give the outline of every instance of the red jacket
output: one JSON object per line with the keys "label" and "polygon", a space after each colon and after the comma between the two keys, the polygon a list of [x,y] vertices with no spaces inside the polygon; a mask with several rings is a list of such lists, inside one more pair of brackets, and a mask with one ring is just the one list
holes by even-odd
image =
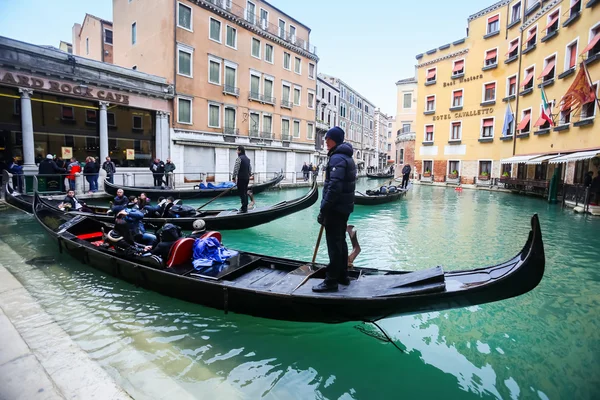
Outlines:
{"label": "red jacket", "polygon": [[66,177],[70,180],[74,180],[76,179],[75,174],[81,172],[81,167],[79,163],[75,162],[70,165],[69,175]]}

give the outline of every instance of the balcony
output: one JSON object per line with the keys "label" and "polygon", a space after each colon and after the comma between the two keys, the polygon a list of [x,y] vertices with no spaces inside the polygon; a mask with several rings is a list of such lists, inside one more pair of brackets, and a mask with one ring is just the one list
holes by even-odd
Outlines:
{"label": "balcony", "polygon": [[260,135],[259,131],[255,129],[251,129],[249,132],[249,137],[254,138],[259,138],[260,136]]}
{"label": "balcony", "polygon": [[260,137],[264,139],[270,139],[274,138],[271,136],[273,136],[272,132],[260,132]]}
{"label": "balcony", "polygon": [[293,107],[293,103],[289,101],[283,100],[281,102],[281,106],[282,108],[286,108],[291,110]]}
{"label": "balcony", "polygon": [[292,136],[288,133],[282,133],[281,136],[281,140],[284,142],[291,142],[292,140]]}
{"label": "balcony", "polygon": [[237,98],[239,95],[239,88],[232,86],[227,85],[223,85],[223,94],[236,96]]}
{"label": "balcony", "polygon": [[208,6],[216,7],[227,12],[232,20],[240,19],[260,33],[266,36],[271,35],[291,45],[316,56],[317,48],[310,44],[308,40],[300,37],[287,31],[280,29],[278,25],[273,24],[255,14],[246,8],[229,0],[200,0],[199,3]]}
{"label": "balcony", "polygon": [[317,119],[316,122],[316,127],[317,129],[326,131],[330,129],[329,128],[328,124],[323,121]]}
{"label": "balcony", "polygon": [[235,136],[239,135],[239,129],[235,128],[228,127],[224,127],[223,129],[223,133],[224,135]]}

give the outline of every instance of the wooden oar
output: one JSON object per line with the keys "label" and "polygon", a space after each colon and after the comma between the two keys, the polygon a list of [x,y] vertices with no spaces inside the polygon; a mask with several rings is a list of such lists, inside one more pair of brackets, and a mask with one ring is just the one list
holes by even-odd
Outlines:
{"label": "wooden oar", "polygon": [[[314,265],[320,244],[324,229],[324,225],[321,225],[321,226],[316,244],[312,260],[312,265]],[[293,292],[303,285],[304,283],[308,281],[316,271],[314,271],[305,277],[300,284],[298,284],[292,292]]]}
{"label": "wooden oar", "polygon": [[227,193],[236,187],[238,186],[236,185],[235,185],[230,188],[224,191],[214,198],[209,201],[203,205],[197,208],[197,212],[198,211],[203,208],[209,204]]}

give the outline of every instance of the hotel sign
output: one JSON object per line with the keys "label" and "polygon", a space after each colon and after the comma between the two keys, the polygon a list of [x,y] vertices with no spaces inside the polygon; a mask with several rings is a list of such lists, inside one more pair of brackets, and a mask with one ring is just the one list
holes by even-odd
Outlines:
{"label": "hotel sign", "polygon": [[448,114],[437,115],[433,116],[433,121],[445,120],[460,119],[467,117],[476,116],[480,116],[493,114],[494,108],[482,108],[484,109],[457,112],[453,114],[448,113]]}
{"label": "hotel sign", "polygon": [[36,90],[45,90],[56,93],[97,100],[126,105],[129,105],[129,96],[105,90],[99,90],[83,85],[71,84],[9,72],[4,72],[0,71],[0,83],[21,87],[30,88]]}
{"label": "hotel sign", "polygon": [[450,82],[445,82],[443,83],[443,87],[447,87],[457,85],[457,81],[460,84],[476,80],[483,79],[483,74],[478,74],[480,75],[476,75],[468,77],[463,77],[456,79]]}

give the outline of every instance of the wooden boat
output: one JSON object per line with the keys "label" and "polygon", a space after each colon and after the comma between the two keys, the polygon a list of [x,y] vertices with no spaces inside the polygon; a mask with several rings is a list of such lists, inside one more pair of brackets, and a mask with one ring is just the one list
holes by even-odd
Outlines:
{"label": "wooden boat", "polygon": [[[294,213],[312,206],[318,200],[318,187],[315,179],[311,188],[307,194],[299,198],[289,201],[283,201],[274,205],[261,207],[256,207],[249,209],[247,213],[238,213],[238,209],[228,210],[200,210],[194,217],[176,218],[144,218],[144,222],[157,226],[161,226],[165,223],[173,223],[186,230],[193,230],[193,222],[198,219],[202,219],[205,221],[207,230],[223,230],[244,229],[260,225]],[[77,211],[69,211],[68,214],[79,216],[86,216],[103,222],[114,223],[114,215],[107,215],[108,207],[99,207],[89,206],[94,212],[94,214]],[[46,206],[60,212],[56,204],[40,198],[40,202]]]}
{"label": "wooden boat", "polygon": [[373,174],[367,173],[367,177],[370,179],[390,179],[394,177],[394,174],[379,173]]}
{"label": "wooden boat", "polygon": [[395,201],[406,195],[407,191],[402,189],[397,189],[397,191],[393,193],[379,194],[372,195],[368,194],[364,194],[360,192],[355,192],[355,204],[362,205],[376,205]]}
{"label": "wooden boat", "polygon": [[10,183],[12,179],[9,179],[5,185],[5,201],[9,204],[25,212],[32,213],[33,196],[25,194],[16,194],[16,191],[12,187]]}
{"label": "wooden boat", "polygon": [[154,269],[140,258],[127,259],[110,249],[95,243],[102,229],[111,229],[108,225],[90,218],[59,213],[48,207],[36,196],[34,200],[34,215],[48,235],[57,242],[57,250],[68,254],[90,266],[137,285],[170,296],[222,310],[281,320],[322,322],[330,323],[349,321],[373,321],[393,315],[449,309],[497,301],[521,295],[535,288],[542,279],[545,266],[544,248],[537,214],[532,217],[529,237],[521,252],[511,259],[498,265],[469,270],[446,272],[440,267],[412,272],[379,270],[370,268],[350,268],[351,283],[332,293],[315,293],[310,290],[312,286],[321,282],[325,274],[325,265],[268,256],[247,252],[241,252],[223,264],[217,264],[201,271],[195,270],[191,264],[191,246],[179,242],[179,248],[168,259],[174,266],[167,269]]}
{"label": "wooden boat", "polygon": [[[162,189],[154,187],[132,187],[116,185],[104,180],[104,188],[105,192],[115,196],[118,189],[123,189],[126,196],[138,196],[143,192],[149,197],[155,199],[159,197],[167,197],[171,196],[176,199],[186,199],[208,197],[214,197],[228,190],[228,188],[208,189],[190,189],[174,190]],[[284,176],[280,173],[278,176],[271,180],[260,184],[256,184],[249,186],[249,190],[252,190],[253,194],[258,194],[279,183],[283,180]],[[238,191],[237,187],[225,194],[225,196],[238,196]]]}

